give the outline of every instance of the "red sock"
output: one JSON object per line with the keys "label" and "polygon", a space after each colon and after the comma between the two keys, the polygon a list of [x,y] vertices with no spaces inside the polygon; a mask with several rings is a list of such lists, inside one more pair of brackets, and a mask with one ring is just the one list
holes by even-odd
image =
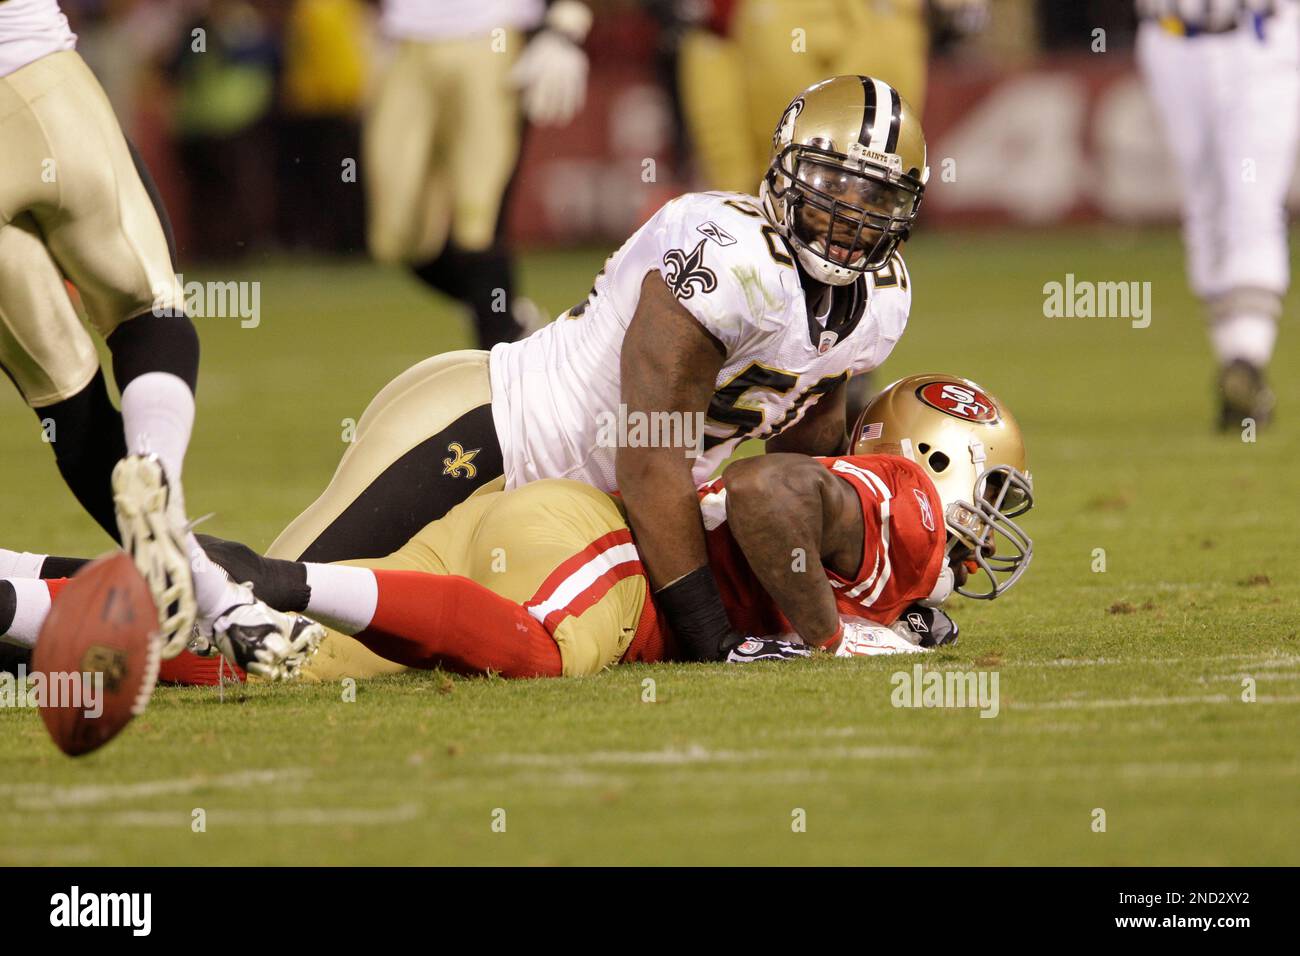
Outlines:
{"label": "red sock", "polygon": [[[226,661],[219,655],[200,657],[185,650],[176,657],[161,662],[158,678],[160,682],[196,686],[215,686],[222,679],[239,682],[246,678],[242,669]],[[45,580],[52,601],[57,600],[60,593],[69,582],[68,577]]]}
{"label": "red sock", "polygon": [[416,572],[375,570],[378,587],[378,607],[368,628],[354,636],[380,656],[411,667],[429,669],[440,666],[457,673],[482,674],[490,670],[508,678],[562,675],[560,650],[548,631],[521,606],[464,577]]}
{"label": "red sock", "polygon": [[245,680],[245,672],[219,655],[200,657],[188,651],[183,651],[177,657],[161,662],[158,678],[160,682],[193,686],[216,686],[223,677],[228,682],[241,682]]}

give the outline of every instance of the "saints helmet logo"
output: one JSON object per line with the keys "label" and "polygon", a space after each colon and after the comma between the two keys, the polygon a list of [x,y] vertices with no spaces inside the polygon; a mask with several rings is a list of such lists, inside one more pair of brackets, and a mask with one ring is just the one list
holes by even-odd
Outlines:
{"label": "saints helmet logo", "polygon": [[472,462],[481,449],[466,451],[460,443],[452,442],[446,447],[452,457],[443,459],[444,469],[442,474],[446,476],[472,478],[477,474],[477,468]]}
{"label": "saints helmet logo", "polygon": [[717,279],[715,273],[703,265],[704,246],[708,239],[702,239],[690,253],[686,254],[680,249],[670,249],[662,259],[666,268],[665,280],[676,297],[683,300],[692,298],[697,291],[706,294],[717,288]]}

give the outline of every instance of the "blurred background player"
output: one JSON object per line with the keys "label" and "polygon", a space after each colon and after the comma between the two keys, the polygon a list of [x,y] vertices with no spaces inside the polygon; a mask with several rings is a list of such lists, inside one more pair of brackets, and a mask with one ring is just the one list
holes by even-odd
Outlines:
{"label": "blurred background player", "polygon": [[[158,606],[164,657],[175,657],[189,644],[197,617],[205,629],[260,645],[266,638],[320,640],[320,627],[271,611],[207,560],[188,526],[181,487],[182,469],[194,420],[200,343],[183,303],[161,214],[103,90],[75,50],[76,37],[55,0],[10,0],[0,4],[0,364],[38,416],[66,483],[91,516],[133,556]],[[96,348],[65,286],[65,278],[75,286],[92,327],[105,339],[121,397],[121,413],[111,403]]]}
{"label": "blurred background player", "polygon": [[1189,284],[1206,307],[1211,343],[1219,366],[1220,428],[1240,428],[1247,417],[1262,425],[1270,419],[1275,400],[1264,375],[1273,354],[1289,271],[1285,199],[1294,169],[1300,108],[1300,13],[1294,0],[1139,0],[1138,62],[1162,121],[1181,178],[1183,235]]}
{"label": "blurred background player", "polygon": [[689,24],[679,40],[678,79],[687,128],[704,188],[746,192],[765,174],[771,150],[771,118],[800,91],[825,76],[841,74],[871,75],[891,84],[923,116],[931,32],[979,30],[987,16],[987,0],[702,0],[674,5]]}
{"label": "blurred background player", "polygon": [[[677,79],[684,121],[703,188],[747,192],[765,175],[771,154],[771,118],[801,90],[827,75],[856,74],[875,76],[894,87],[923,117],[928,63],[932,40],[981,30],[988,17],[988,0],[690,0],[673,4],[675,14],[688,22],[678,42]],[[851,422],[872,394],[870,375],[860,375],[849,384],[848,415]]]}
{"label": "blurred background player", "polygon": [[428,286],[464,303],[472,312],[480,348],[511,341],[537,322],[535,309],[513,297],[513,261],[503,242],[502,226],[508,189],[518,163],[525,123],[564,126],[582,109],[589,65],[581,46],[591,26],[591,10],[575,0],[382,0],[382,30],[397,46],[364,123],[362,163],[368,201],[368,246],[379,262],[406,264]]}

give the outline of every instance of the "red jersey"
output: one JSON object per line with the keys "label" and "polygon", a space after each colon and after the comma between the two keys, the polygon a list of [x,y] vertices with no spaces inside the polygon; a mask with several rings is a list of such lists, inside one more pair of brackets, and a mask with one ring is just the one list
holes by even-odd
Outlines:
{"label": "red jersey", "polygon": [[[888,627],[909,605],[932,595],[943,563],[946,539],[942,505],[936,489],[919,465],[905,458],[889,455],[821,457],[816,460],[855,488],[861,508],[864,528],[863,553],[855,575],[846,578],[826,568],[842,616],[865,618]],[[733,627],[743,635],[767,636],[788,633],[793,629],[757,579],[726,524],[726,485],[721,477],[699,489],[710,562]]]}

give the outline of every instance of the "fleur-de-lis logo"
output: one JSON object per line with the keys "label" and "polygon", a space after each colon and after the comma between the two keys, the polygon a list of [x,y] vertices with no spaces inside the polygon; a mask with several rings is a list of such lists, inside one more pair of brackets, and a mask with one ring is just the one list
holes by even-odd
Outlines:
{"label": "fleur-de-lis logo", "polygon": [[706,294],[713,291],[717,286],[717,279],[715,273],[703,265],[704,247],[708,239],[702,239],[688,255],[680,249],[671,249],[662,258],[667,271],[665,277],[670,288],[676,297],[683,300],[692,298],[697,291]]}
{"label": "fleur-de-lis logo", "polygon": [[454,477],[472,478],[477,474],[477,468],[472,462],[481,449],[466,451],[460,443],[452,442],[446,447],[452,456],[443,460],[444,467],[443,475]]}

